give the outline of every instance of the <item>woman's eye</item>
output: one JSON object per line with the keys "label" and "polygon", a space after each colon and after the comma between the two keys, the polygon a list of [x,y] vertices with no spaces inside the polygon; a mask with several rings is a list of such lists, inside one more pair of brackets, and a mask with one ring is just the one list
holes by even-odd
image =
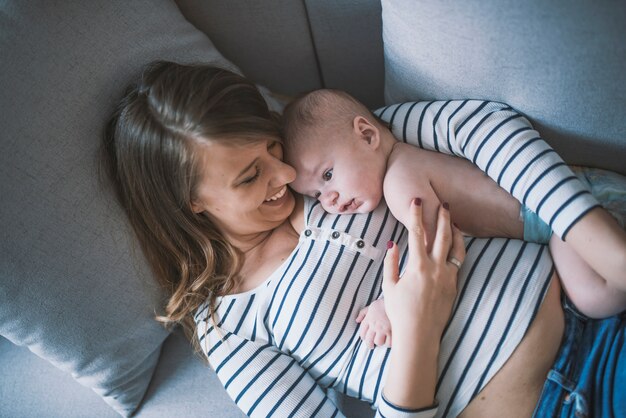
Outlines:
{"label": "woman's eye", "polygon": [[242,184],[248,184],[252,183],[257,180],[260,174],[260,171],[257,167],[255,174],[252,176],[245,179],[240,183]]}
{"label": "woman's eye", "polygon": [[328,181],[332,179],[333,173],[333,169],[329,169],[323,173],[323,177],[324,181]]}

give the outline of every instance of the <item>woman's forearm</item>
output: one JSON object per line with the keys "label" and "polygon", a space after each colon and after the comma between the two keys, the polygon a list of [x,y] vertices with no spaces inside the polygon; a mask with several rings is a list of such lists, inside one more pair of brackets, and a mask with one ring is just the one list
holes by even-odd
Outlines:
{"label": "woman's forearm", "polygon": [[448,261],[453,258],[461,262],[465,256],[463,237],[459,230],[450,226],[450,214],[445,204],[440,207],[432,249],[427,252],[423,225],[421,199],[414,199],[410,207],[409,240],[409,257],[403,277],[399,277],[399,254],[397,246],[390,241],[385,259],[383,289],[385,295],[385,308],[392,326],[393,340],[383,392],[383,400],[390,409],[399,410],[410,417],[434,416],[436,412],[435,392],[437,379],[438,356],[442,334],[451,313],[457,290],[458,266]]}
{"label": "woman's forearm", "polygon": [[430,407],[436,404],[435,397],[435,390],[437,375],[437,360],[439,349],[439,338],[435,336],[431,341],[426,335],[402,336],[394,331],[394,345],[391,351],[388,366],[389,367],[383,394],[388,401],[400,407],[410,409],[417,409]]}

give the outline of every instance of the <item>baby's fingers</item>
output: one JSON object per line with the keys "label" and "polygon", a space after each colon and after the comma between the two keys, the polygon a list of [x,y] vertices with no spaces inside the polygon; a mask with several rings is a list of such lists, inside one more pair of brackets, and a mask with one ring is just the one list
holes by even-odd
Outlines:
{"label": "baby's fingers", "polygon": [[367,333],[367,334],[365,338],[363,340],[366,345],[369,349],[373,349],[374,348],[374,344],[375,332],[371,330]]}
{"label": "baby's fingers", "polygon": [[360,338],[364,341],[366,341],[368,334],[369,330],[369,326],[366,324],[364,324],[360,326],[359,333]]}
{"label": "baby's fingers", "polygon": [[377,346],[381,346],[385,345],[386,339],[386,334],[381,332],[377,332],[374,339],[374,344]]}
{"label": "baby's fingers", "polygon": [[359,313],[356,319],[356,322],[360,324],[365,317],[368,311],[368,307],[364,307]]}

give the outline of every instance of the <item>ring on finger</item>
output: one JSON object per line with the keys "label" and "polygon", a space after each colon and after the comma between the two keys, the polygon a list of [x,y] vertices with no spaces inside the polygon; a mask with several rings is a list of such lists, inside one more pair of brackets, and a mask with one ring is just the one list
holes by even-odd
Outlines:
{"label": "ring on finger", "polygon": [[450,256],[447,261],[455,266],[459,269],[461,268],[462,264],[462,262],[455,257],[454,256]]}

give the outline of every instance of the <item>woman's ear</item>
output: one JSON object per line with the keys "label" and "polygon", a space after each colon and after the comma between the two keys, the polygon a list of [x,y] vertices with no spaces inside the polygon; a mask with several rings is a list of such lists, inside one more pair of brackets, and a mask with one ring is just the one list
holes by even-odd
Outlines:
{"label": "woman's ear", "polygon": [[191,203],[191,208],[194,213],[198,214],[204,212],[204,208],[198,203],[196,201],[192,200]]}
{"label": "woman's ear", "polygon": [[367,144],[375,149],[380,145],[380,133],[377,127],[366,118],[362,116],[358,115],[353,120],[353,130],[358,139],[365,141]]}

